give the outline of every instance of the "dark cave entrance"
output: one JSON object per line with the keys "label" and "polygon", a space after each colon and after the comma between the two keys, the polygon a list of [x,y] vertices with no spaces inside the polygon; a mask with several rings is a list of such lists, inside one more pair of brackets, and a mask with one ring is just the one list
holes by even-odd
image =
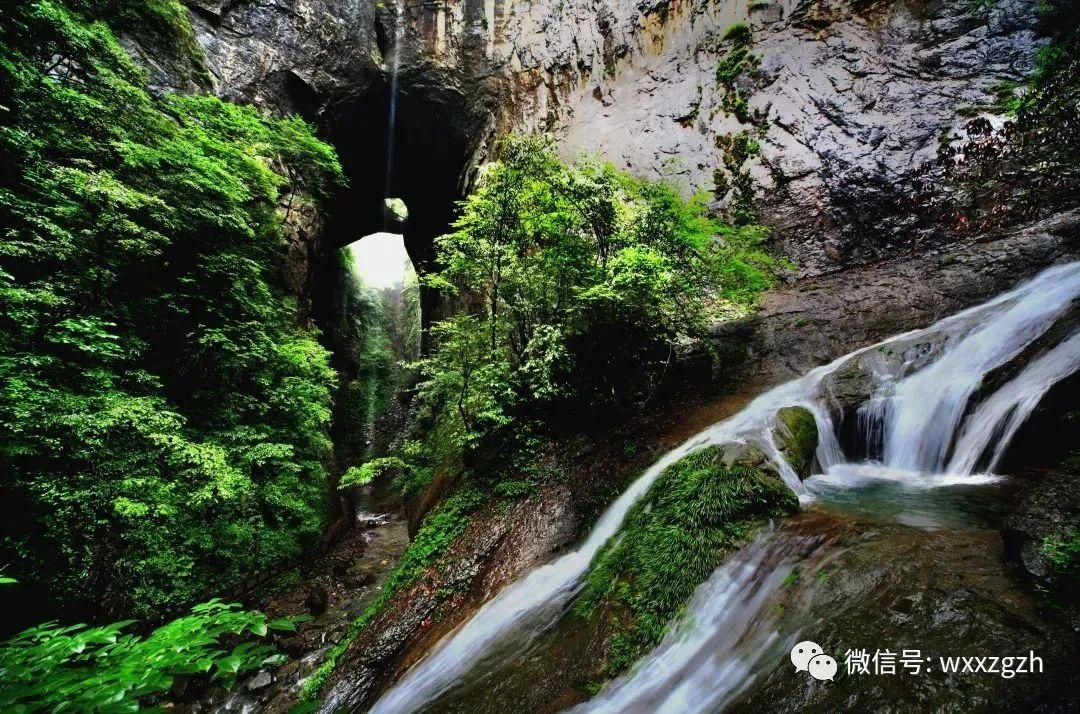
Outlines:
{"label": "dark cave entrance", "polygon": [[[467,97],[444,72],[422,66],[405,69],[399,77],[392,165],[387,182],[388,129],[390,90],[386,77],[378,75],[365,91],[331,101],[321,122],[337,150],[350,185],[330,204],[324,237],[313,258],[309,274],[313,316],[323,335],[323,343],[332,351],[334,366],[340,375],[331,434],[338,460],[335,477],[368,449],[351,447],[348,420],[349,388],[364,376],[364,358],[357,340],[356,307],[350,304],[353,277],[341,252],[367,236],[386,232],[402,234],[407,255],[420,275],[432,268],[435,238],[447,231],[456,214],[456,204],[468,187],[465,173],[489,119],[483,101]],[[421,320],[425,327],[442,313],[440,297],[428,291],[420,291]],[[386,217],[385,198],[401,198],[408,210],[408,219],[400,223]]]}
{"label": "dark cave entrance", "polygon": [[[329,104],[322,122],[339,155],[349,184],[329,206],[326,230],[311,270],[311,292],[314,314],[344,374],[356,373],[339,327],[344,317],[341,297],[344,279],[341,273],[340,250],[368,235],[385,231],[403,234],[406,250],[420,275],[432,268],[435,238],[447,231],[456,214],[456,203],[467,189],[466,171],[488,120],[485,103],[476,96],[466,96],[445,72],[422,64],[403,69],[399,76],[392,167],[387,171],[390,88],[387,76],[378,75],[364,92],[339,98]],[[421,294],[422,319],[425,326],[441,314],[439,297],[425,290]],[[401,198],[409,211],[405,223],[388,222],[384,202],[387,197]]]}
{"label": "dark cave entrance", "polygon": [[[428,267],[433,257],[433,239],[447,230],[455,214],[455,204],[463,195],[466,185],[464,174],[482,123],[467,110],[468,100],[457,91],[426,85],[405,73],[400,79],[393,146],[393,164],[387,172],[389,101],[389,87],[383,80],[376,84],[365,94],[338,108],[331,132],[350,186],[339,195],[331,208],[325,247],[334,250],[343,247],[366,235],[386,230],[403,233],[408,252],[420,273]],[[383,200],[388,197],[400,197],[408,207],[409,219],[400,229],[386,223]]]}

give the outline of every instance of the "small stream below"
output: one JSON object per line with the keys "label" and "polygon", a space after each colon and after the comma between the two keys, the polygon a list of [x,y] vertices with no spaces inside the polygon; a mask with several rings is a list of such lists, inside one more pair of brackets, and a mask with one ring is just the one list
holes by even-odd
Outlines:
{"label": "small stream below", "polygon": [[288,712],[299,702],[299,695],[306,680],[322,662],[326,654],[345,634],[348,627],[378,595],[387,577],[399,562],[410,542],[407,520],[389,483],[381,480],[362,489],[356,504],[355,523],[325,554],[309,565],[306,574],[299,582],[263,596],[260,606],[272,617],[306,614],[312,609],[312,597],[325,603],[314,606],[320,612],[309,621],[301,623],[296,634],[286,639],[278,648],[289,655],[289,660],[277,667],[263,669],[241,679],[228,696],[216,689],[187,710],[194,712]]}

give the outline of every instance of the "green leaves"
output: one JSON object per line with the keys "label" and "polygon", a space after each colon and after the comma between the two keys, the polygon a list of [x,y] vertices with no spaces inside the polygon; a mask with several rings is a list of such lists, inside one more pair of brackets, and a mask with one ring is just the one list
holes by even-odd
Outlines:
{"label": "green leaves", "polygon": [[[675,352],[691,349],[717,320],[744,316],[771,283],[776,261],[762,249],[768,232],[760,226],[725,226],[707,214],[708,196],[702,192],[687,199],[667,183],[638,180],[592,158],[563,164],[543,139],[512,137],[501,145],[502,160],[483,166],[475,192],[464,201],[453,231],[435,240],[439,270],[424,277],[427,286],[448,293],[468,309],[430,326],[430,352],[420,363],[417,428],[425,439],[419,458],[410,457],[409,486],[415,489],[424,476],[461,467],[479,452],[508,452],[518,436],[614,419],[650,400],[666,373]],[[512,472],[512,454],[483,466],[493,474],[505,467]]]}
{"label": "green leaves", "polygon": [[1074,528],[1063,528],[1059,532],[1048,535],[1043,539],[1039,549],[1040,553],[1047,558],[1053,571],[1059,575],[1074,578],[1080,578],[1080,529]]}
{"label": "green leaves", "polygon": [[267,664],[272,653],[268,645],[242,641],[227,652],[223,643],[246,632],[264,636],[268,626],[262,613],[241,611],[240,606],[214,600],[192,608],[192,613],[163,625],[145,637],[124,632],[133,621],[123,621],[95,628],[81,624],[64,627],[49,622],[23,631],[0,646],[0,709],[7,711],[89,711],[93,710],[134,711],[154,696],[168,692],[176,677],[213,671],[215,679],[230,687],[238,674]]}
{"label": "green leaves", "polygon": [[0,426],[6,437],[0,449],[0,499],[11,519],[1,542],[24,581],[46,587],[56,605],[99,607],[141,615],[191,602],[209,590],[230,587],[254,572],[299,554],[321,530],[333,369],[312,328],[298,326],[282,278],[288,205],[327,196],[344,180],[334,152],[299,118],[279,119],[205,95],[153,97],[143,74],[117,41],[117,29],[138,27],[192,49],[186,9],[175,0],[100,2],[40,0],[3,7],[0,36],[0,234]]}
{"label": "green leaves", "polygon": [[350,467],[342,477],[338,489],[367,485],[383,473],[390,470],[407,468],[407,464],[401,459],[396,457],[381,457],[367,461],[358,467]]}

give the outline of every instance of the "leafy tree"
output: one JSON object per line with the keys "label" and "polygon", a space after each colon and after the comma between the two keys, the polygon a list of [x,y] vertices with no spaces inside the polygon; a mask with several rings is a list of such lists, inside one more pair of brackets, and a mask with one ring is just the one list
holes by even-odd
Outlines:
{"label": "leafy tree", "polygon": [[409,477],[445,469],[466,468],[486,451],[511,452],[534,434],[612,419],[648,401],[677,351],[700,339],[711,320],[752,310],[757,295],[771,283],[774,260],[760,248],[768,234],[761,226],[726,227],[709,216],[703,194],[686,201],[670,184],[638,180],[592,158],[565,165],[542,138],[510,138],[501,146],[502,160],[484,167],[476,191],[463,202],[454,230],[436,241],[439,270],[425,278],[428,286],[451,295],[465,310],[430,327],[431,353],[421,361],[417,429],[426,445]]}

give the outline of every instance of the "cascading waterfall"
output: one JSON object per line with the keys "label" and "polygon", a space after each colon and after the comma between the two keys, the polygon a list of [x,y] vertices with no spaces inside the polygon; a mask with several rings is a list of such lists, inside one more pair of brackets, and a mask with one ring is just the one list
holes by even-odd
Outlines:
{"label": "cascading waterfall", "polygon": [[1014,300],[992,319],[978,326],[933,363],[900,382],[889,401],[884,427],[887,433],[883,458],[885,465],[910,471],[939,472],[944,468],[947,455],[970,398],[987,372],[1009,362],[1065,312],[1074,298],[1077,269],[1073,266],[1065,266],[1045,272],[1038,280],[1016,291]]}
{"label": "cascading waterfall", "polygon": [[[607,510],[583,545],[503,589],[458,630],[445,638],[374,705],[373,712],[410,712],[435,699],[494,657],[506,658],[522,651],[535,637],[556,622],[578,590],[592,558],[617,531],[627,512],[666,468],[692,452],[714,444],[752,443],[770,458],[787,484],[806,502],[813,498],[775,446],[776,413],[781,407],[802,406],[814,413],[819,429],[818,466],[825,474],[847,474],[851,468],[835,436],[824,379],[862,356],[899,353],[903,356],[873,376],[878,382],[868,438],[884,442],[885,468],[936,473],[943,471],[952,445],[957,441],[947,480],[922,479],[911,473],[912,482],[927,486],[942,485],[970,475],[993,441],[992,466],[997,463],[1015,431],[1051,387],[1080,367],[1080,336],[1073,335],[1040,356],[969,413],[969,403],[987,372],[1010,362],[1067,312],[1080,292],[1079,262],[1048,269],[1031,281],[984,304],[945,319],[925,329],[909,332],[850,354],[759,396],[739,413],[700,432],[658,460]],[[687,616],[697,626],[676,628],[644,661],[580,709],[606,711],[708,711],[722,705],[751,683],[755,657],[728,657],[720,644],[733,644],[753,625],[758,650],[765,650],[774,636],[762,611],[790,567],[791,550],[776,533],[761,538],[719,569],[697,590]],[[910,350],[931,341],[940,347],[928,365]]]}
{"label": "cascading waterfall", "polygon": [[[929,365],[898,381],[888,372],[876,375],[881,380],[860,420],[866,441],[884,438],[887,445],[897,438],[890,424],[910,424],[919,410],[950,431],[946,434],[912,429],[903,433],[919,458],[943,458],[954,439],[959,424],[962,428],[948,476],[919,478],[915,473],[900,474],[905,482],[920,488],[982,481],[973,475],[979,457],[994,443],[993,467],[1004,452],[1011,437],[1051,387],[1080,368],[1080,334],[1073,335],[1028,364],[1019,374],[989,397],[964,420],[963,412],[986,372],[1013,359],[1060,318],[1080,293],[1080,262],[1048,269],[1034,280],[986,304],[948,318],[928,328],[903,335],[845,357],[825,369],[831,372],[870,350],[917,343],[934,335],[945,340],[944,352]],[[628,674],[612,682],[600,695],[576,708],[574,712],[708,712],[722,709],[751,687],[759,674],[784,659],[778,655],[795,641],[780,642],[767,594],[776,595],[792,565],[785,559],[759,573],[739,565],[754,562],[764,551],[783,549],[791,540],[778,531],[763,536],[719,569],[694,594],[685,620],[694,625],[677,627]],[[817,455],[822,468],[843,480],[854,475],[876,474],[875,465],[848,464],[843,459],[826,409],[817,409],[821,437]],[[939,379],[957,379],[957,383],[935,393],[924,380],[927,372]],[[745,633],[733,639],[725,633]],[[894,397],[881,397],[892,388]]]}
{"label": "cascading waterfall", "polygon": [[[371,712],[411,712],[449,690],[480,663],[495,644],[511,643],[512,652],[519,652],[558,619],[574,595],[580,590],[582,579],[593,557],[617,531],[626,514],[665,469],[687,455],[710,445],[737,442],[753,443],[777,463],[781,476],[796,493],[809,498],[794,470],[782,457],[773,439],[776,411],[785,406],[802,405],[815,410],[817,406],[803,397],[828,368],[821,368],[799,380],[778,387],[760,396],[738,414],[705,430],[665,455],[642,474],[607,510],[582,545],[503,589],[458,630],[443,640],[375,704]],[[505,648],[496,653],[502,657],[509,656]]]}
{"label": "cascading waterfall", "polygon": [[386,155],[384,199],[389,199],[391,195],[391,185],[394,155],[397,98],[398,92],[398,77],[400,65],[401,46],[404,32],[405,20],[403,5],[395,4],[395,15],[394,38],[389,69],[390,86],[386,143]]}
{"label": "cascading waterfall", "polygon": [[964,429],[959,438],[947,470],[951,474],[972,474],[990,444],[994,444],[992,454],[986,466],[987,470],[992,471],[997,467],[1014,435],[1038,405],[1049,389],[1056,383],[1080,369],[1080,333],[1066,340],[1028,365],[1018,376],[995,392],[966,420]]}

